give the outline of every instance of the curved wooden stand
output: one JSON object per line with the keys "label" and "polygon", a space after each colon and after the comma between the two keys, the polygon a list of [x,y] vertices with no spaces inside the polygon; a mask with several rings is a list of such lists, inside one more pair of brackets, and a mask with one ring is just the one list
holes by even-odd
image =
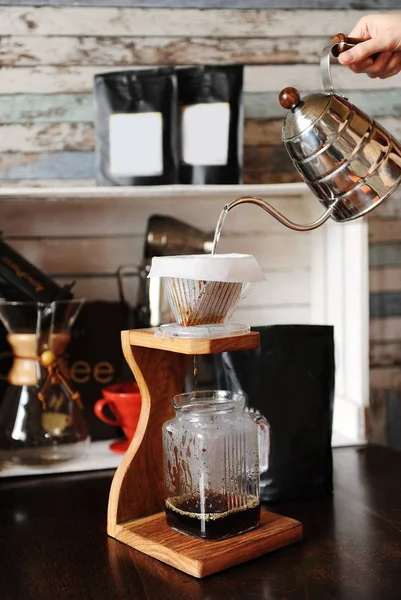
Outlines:
{"label": "curved wooden stand", "polygon": [[210,339],[157,338],[153,329],[123,331],[121,335],[123,352],[138,384],[142,399],[141,412],[136,432],[113,478],[109,498],[107,528],[108,534],[132,547],[197,577],[202,577],[301,539],[303,526],[298,522],[263,510],[261,526],[250,532],[217,542],[208,542],[178,533],[167,526],[164,514],[164,486],[162,440],[162,424],[175,415],[171,401],[173,396],[181,392],[192,355],[196,355],[257,348],[259,344],[259,334],[254,332],[245,335]]}

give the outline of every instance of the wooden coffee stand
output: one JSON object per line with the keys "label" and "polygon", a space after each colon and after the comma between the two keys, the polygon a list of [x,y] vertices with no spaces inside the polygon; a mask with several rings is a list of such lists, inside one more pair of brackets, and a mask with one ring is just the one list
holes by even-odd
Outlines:
{"label": "wooden coffee stand", "polygon": [[252,531],[219,541],[206,541],[179,533],[167,525],[164,512],[164,484],[162,438],[162,424],[175,415],[171,400],[173,396],[181,392],[191,359],[195,355],[220,353],[226,351],[253,349],[259,347],[259,333],[253,332],[243,335],[209,339],[160,338],[155,336],[153,329],[123,331],[121,335],[123,352],[138,384],[142,398],[141,412],[136,432],[115,474],[111,487],[108,509],[108,534],[131,547],[198,578],[212,574],[302,539],[302,523],[262,509],[260,526]]}

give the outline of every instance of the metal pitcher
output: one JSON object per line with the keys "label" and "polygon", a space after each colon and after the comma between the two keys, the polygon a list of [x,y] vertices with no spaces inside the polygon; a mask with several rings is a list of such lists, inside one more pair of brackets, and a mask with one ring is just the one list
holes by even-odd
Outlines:
{"label": "metal pitcher", "polygon": [[279,97],[280,105],[289,110],[284,121],[282,138],[288,153],[306,183],[326,208],[326,212],[314,222],[304,225],[295,224],[260,198],[240,198],[227,204],[226,211],[241,203],[247,202],[257,204],[286,226],[294,230],[304,231],[317,228],[329,218],[339,222],[350,221],[366,214],[390,196],[401,182],[401,145],[384,129],[367,115],[334,90],[331,75],[331,58],[361,42],[339,33],[323,51],[321,57],[321,70],[324,92],[310,94],[301,99],[299,91],[291,87],[283,89]]}

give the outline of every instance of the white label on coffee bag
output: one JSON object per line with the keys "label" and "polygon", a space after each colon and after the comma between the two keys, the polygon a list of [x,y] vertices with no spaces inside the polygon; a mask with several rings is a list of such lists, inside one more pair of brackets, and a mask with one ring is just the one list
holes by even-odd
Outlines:
{"label": "white label on coffee bag", "polygon": [[127,113],[117,114],[112,114],[109,119],[110,161],[110,174],[116,176],[146,176],[159,175],[163,173],[163,125],[162,112],[147,112],[131,114]]}
{"label": "white label on coffee bag", "polygon": [[181,138],[182,158],[183,162],[192,165],[226,165],[228,160],[229,136],[230,108],[229,103],[206,103],[187,106],[182,108],[181,119]]}

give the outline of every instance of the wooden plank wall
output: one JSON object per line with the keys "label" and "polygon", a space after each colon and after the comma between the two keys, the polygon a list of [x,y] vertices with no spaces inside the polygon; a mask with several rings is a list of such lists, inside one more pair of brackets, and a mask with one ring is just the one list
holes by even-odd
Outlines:
{"label": "wooden plank wall", "polygon": [[[373,10],[398,9],[398,1],[364,1],[338,0],[335,4],[324,0],[260,0],[56,0],[52,2],[33,0],[0,1],[0,186],[57,186],[92,185],[95,177],[92,84],[94,73],[133,67],[166,64],[238,63],[245,64],[245,166],[244,179],[246,183],[282,183],[299,181],[298,176],[281,145],[281,129],[284,112],[277,101],[280,90],[289,85],[298,87],[303,94],[321,88],[318,61],[322,48],[334,34],[340,31],[348,32],[359,17]],[[96,267],[93,257],[113,257],[108,266],[127,253],[136,259],[140,241],[115,240],[122,235],[143,235],[144,218],[134,225],[132,215],[127,219],[127,206],[116,201],[112,207],[94,206],[93,220],[88,213],[89,208],[61,208],[50,203],[6,205],[0,211],[2,227],[19,248],[61,277],[80,271],[89,275],[82,285],[86,286]],[[401,448],[399,429],[401,406],[401,211],[397,197],[389,201],[370,219],[371,265],[371,336],[372,396],[371,439]],[[401,137],[401,75],[387,80],[372,80],[339,67],[333,67],[334,80],[340,91],[397,136]],[[278,305],[291,306],[291,279],[294,256],[305,256],[291,236],[275,239],[275,256],[279,256],[288,240],[294,241],[286,266],[274,267],[283,287],[274,279],[271,289],[276,290]],[[93,294],[105,289],[99,277],[90,284]],[[173,204],[168,206],[169,214],[182,215],[182,207]],[[306,306],[310,300],[304,290],[299,295],[301,305]],[[250,228],[244,235],[244,248],[252,235]],[[272,253],[271,240],[260,251]],[[302,291],[308,285],[293,281]],[[211,219],[207,218],[199,223],[208,227]],[[303,264],[304,274],[310,268]]]}
{"label": "wooden plank wall", "polygon": [[[36,185],[38,181],[51,179],[69,185],[72,180],[90,184],[94,179],[92,82],[95,73],[132,67],[168,64],[245,63],[245,183],[289,182],[298,180],[298,176],[281,143],[281,129],[284,112],[278,102],[279,91],[289,85],[298,86],[302,93],[320,89],[319,54],[334,32],[348,30],[364,11],[310,10],[261,10],[130,8],[72,6],[56,7],[14,6],[0,7],[0,58],[2,66],[0,75],[0,176],[4,184],[17,185],[22,181]],[[390,81],[373,81],[337,66],[333,71],[338,87],[362,108],[378,118],[392,131],[400,132],[398,87],[401,83],[401,75]]]}

